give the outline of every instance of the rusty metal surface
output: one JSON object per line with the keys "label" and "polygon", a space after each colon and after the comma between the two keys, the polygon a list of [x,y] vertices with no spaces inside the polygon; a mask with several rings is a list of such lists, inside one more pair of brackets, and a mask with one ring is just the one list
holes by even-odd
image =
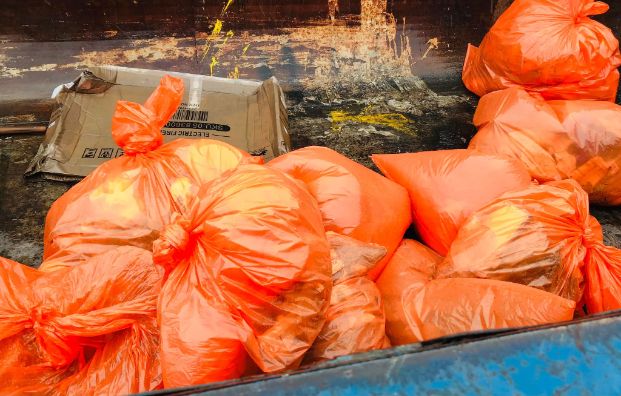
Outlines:
{"label": "rusty metal surface", "polygon": [[[47,97],[55,86],[74,78],[76,68],[104,63],[198,73],[211,73],[212,56],[217,55],[218,64],[213,71],[214,75],[227,77],[238,66],[240,78],[263,78],[272,73],[285,83],[298,88],[334,57],[358,66],[390,65],[397,59],[414,74],[430,81],[448,83],[447,88],[463,90],[453,74],[459,72],[467,41],[480,41],[491,20],[490,2],[481,0],[466,2],[440,0],[432,4],[423,0],[395,0],[372,5],[379,0],[338,1],[339,11],[333,20],[328,17],[329,1],[311,1],[295,2],[262,0],[246,1],[235,0],[223,14],[223,5],[227,2],[173,1],[158,1],[158,6],[150,6],[144,1],[123,2],[119,1],[84,2],[68,1],[41,2],[29,1],[25,7],[22,2],[9,0],[0,11],[9,23],[0,27],[0,71],[0,99],[25,99]],[[429,47],[428,40],[438,38],[438,48],[428,53],[425,59],[420,59]],[[218,20],[223,21],[221,35],[213,35]],[[360,25],[365,21],[374,24],[375,28],[363,29]],[[386,40],[391,45],[378,46],[378,39]],[[331,70],[340,76],[350,70]],[[241,52],[247,44],[249,49],[242,57]]]}

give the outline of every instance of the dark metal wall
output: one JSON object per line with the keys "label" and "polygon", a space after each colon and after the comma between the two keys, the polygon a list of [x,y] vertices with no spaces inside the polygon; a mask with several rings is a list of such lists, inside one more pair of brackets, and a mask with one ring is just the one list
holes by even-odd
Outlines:
{"label": "dark metal wall", "polygon": [[[124,38],[150,35],[185,35],[208,30],[225,5],[227,0],[91,0],[87,1],[71,0],[5,0],[0,8],[0,35],[7,35],[15,39],[42,41],[109,38],[111,31],[122,31]],[[234,0],[231,6],[231,15],[228,19],[234,28],[281,27],[304,24],[314,19],[325,18],[328,14],[328,0]],[[389,0],[387,12],[394,14],[398,20],[415,18],[432,13],[437,24],[451,24],[451,18],[468,20],[473,18],[487,26],[491,18],[494,0],[459,1],[455,0]],[[360,0],[339,0],[340,15],[360,14]],[[455,24],[464,23],[455,20]]]}

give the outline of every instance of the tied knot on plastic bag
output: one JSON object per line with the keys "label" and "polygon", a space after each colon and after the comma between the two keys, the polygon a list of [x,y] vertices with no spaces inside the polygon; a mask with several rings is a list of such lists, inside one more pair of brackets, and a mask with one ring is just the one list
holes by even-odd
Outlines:
{"label": "tied knot on plastic bag", "polygon": [[584,246],[589,249],[593,248],[593,247],[601,245],[602,243],[601,239],[598,237],[597,233],[593,231],[593,230],[590,226],[586,226],[584,230],[582,235],[583,243]]}
{"label": "tied knot on plastic bag", "polygon": [[72,344],[70,337],[65,337],[60,334],[60,331],[54,322],[55,317],[52,312],[45,310],[40,307],[34,307],[30,312],[29,320],[31,325],[26,327],[32,327],[38,343],[42,347],[47,359],[52,366],[59,367],[66,366],[75,359],[77,354],[76,349]]}
{"label": "tied knot on plastic bag", "polygon": [[173,269],[182,257],[190,244],[191,235],[190,234],[190,221],[178,214],[174,214],[171,222],[161,231],[158,239],[153,242],[153,259],[154,263],[163,267],[167,275]]}
{"label": "tied knot on plastic bag", "polygon": [[586,249],[591,249],[599,247],[604,246],[602,228],[600,224],[595,217],[589,216],[586,224],[584,227],[582,235],[582,244]]}
{"label": "tied knot on plastic bag", "polygon": [[137,103],[125,101],[118,101],[112,121],[112,135],[115,142],[126,154],[131,156],[146,153],[155,149],[162,145],[163,137],[160,131],[174,113],[181,103],[184,89],[183,80],[167,75],[161,79],[160,84],[143,105]]}
{"label": "tied knot on plastic bag", "polygon": [[593,2],[588,2],[583,4],[578,14],[575,19],[575,23],[579,23],[590,16],[599,15],[606,13],[609,9],[609,4],[599,1],[595,1]]}
{"label": "tied knot on plastic bag", "polygon": [[46,314],[41,307],[35,307],[30,311],[30,315],[29,319],[31,323],[31,327],[36,331],[40,329],[45,317],[47,316]]}
{"label": "tied knot on plastic bag", "polygon": [[116,107],[112,125],[112,135],[117,145],[128,155],[144,154],[157,148],[163,143],[163,138],[160,132],[154,113],[140,104],[123,101],[118,101]]}

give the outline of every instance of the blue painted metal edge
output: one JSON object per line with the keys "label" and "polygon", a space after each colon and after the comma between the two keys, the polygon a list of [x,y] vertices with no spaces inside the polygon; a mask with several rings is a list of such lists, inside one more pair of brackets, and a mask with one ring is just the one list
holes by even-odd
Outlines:
{"label": "blue painted metal edge", "polygon": [[394,394],[521,395],[577,394],[621,395],[621,310],[559,324],[526,328],[470,333],[368,353],[347,356],[317,365],[278,375],[263,375],[205,385],[150,392],[144,395],[238,395],[242,394],[297,395],[384,395]]}

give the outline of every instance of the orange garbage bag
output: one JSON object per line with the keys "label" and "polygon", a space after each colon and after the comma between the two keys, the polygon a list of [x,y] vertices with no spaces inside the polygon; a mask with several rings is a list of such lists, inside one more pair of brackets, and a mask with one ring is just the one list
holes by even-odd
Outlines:
{"label": "orange garbage bag", "polygon": [[377,154],[372,156],[372,160],[387,177],[405,187],[409,192],[414,223],[423,241],[441,255],[446,254],[460,226],[470,214],[507,191],[518,190],[528,186],[531,181],[528,171],[519,161],[506,157],[480,153],[473,150],[444,150],[426,152],[399,154]]}
{"label": "orange garbage bag", "polygon": [[363,242],[379,244],[387,248],[387,255],[369,274],[370,279],[376,279],[401,240],[411,221],[407,192],[397,184],[328,148],[320,147],[306,147],[281,156],[269,162],[268,166],[283,171],[304,183],[319,204],[326,230],[349,236]]}
{"label": "orange garbage bag", "polygon": [[621,106],[609,102],[593,101],[545,101],[539,94],[529,94],[518,87],[488,94],[481,99],[473,120],[479,130],[472,140],[469,147],[487,153],[508,155],[522,161],[534,178],[541,182],[571,178],[579,182],[588,194],[591,202],[606,205],[621,205]]}
{"label": "orange garbage bag", "polygon": [[587,253],[585,272],[585,276],[587,280],[585,290],[585,302],[588,312],[595,313],[621,309],[621,250],[613,247],[603,245],[602,243],[596,243],[591,245]]}
{"label": "orange garbage bag", "polygon": [[87,258],[108,251],[111,247],[129,245],[150,249],[161,228],[170,221],[171,213],[187,206],[188,199],[196,194],[199,185],[217,177],[225,171],[236,167],[239,163],[257,161],[248,154],[225,143],[206,139],[179,139],[163,145],[160,130],[181,103],[183,89],[183,81],[166,75],[144,105],[122,101],[118,102],[112,125],[112,134],[116,143],[124,150],[125,155],[111,160],[101,165],[88,176],[55,201],[47,215],[44,234],[44,262],[40,269],[46,271],[81,263]]}
{"label": "orange garbage bag", "polygon": [[246,373],[256,364],[261,371],[271,373],[297,367],[322,328],[331,290],[330,248],[326,239],[319,210],[313,197],[298,183],[281,172],[259,165],[240,165],[239,167],[202,186],[189,209],[181,212],[163,231],[154,245],[154,261],[166,269],[168,276],[160,296],[158,312],[162,341],[161,360],[165,387],[205,383],[236,378]]}
{"label": "orange garbage bag", "polygon": [[429,248],[413,240],[404,239],[390,260],[388,264],[376,283],[380,291],[383,302],[386,319],[386,333],[393,345],[400,345],[413,342],[419,339],[410,325],[407,312],[404,308],[405,302],[413,298],[427,283],[433,279],[437,267],[443,258]]}
{"label": "orange garbage bag", "polygon": [[545,99],[590,99],[614,102],[619,83],[619,73],[617,69],[621,64],[619,44],[610,29],[589,17],[605,13],[609,8],[606,3],[592,0],[516,0],[500,17],[486,35],[479,48],[469,45],[463,69],[463,81],[468,89],[480,96],[490,92],[516,86],[541,94]]}
{"label": "orange garbage bag", "polygon": [[153,265],[151,252],[134,247],[120,247],[88,260],[82,265],[47,273],[30,268],[7,259],[0,259],[0,394],[125,394],[153,390],[161,387],[161,367],[159,363],[159,333],[156,322],[157,302],[163,272]]}
{"label": "orange garbage bag", "polygon": [[531,187],[521,191],[508,193],[472,215],[460,230],[445,260],[438,269],[438,277],[473,277],[508,281],[532,286],[578,302],[585,302],[589,311],[593,313],[621,307],[621,255],[617,249],[604,246],[601,227],[595,218],[589,215],[588,196],[575,181],[570,179]]}
{"label": "orange garbage bag", "polygon": [[326,235],[331,247],[332,275],[333,285],[330,304],[326,313],[326,321],[314,344],[305,356],[305,363],[311,363],[336,358],[341,356],[384,348],[390,346],[386,337],[384,312],[379,291],[375,283],[366,277],[369,270],[373,268],[386,255],[386,249],[380,245],[363,243],[352,238],[327,231]]}
{"label": "orange garbage bag", "polygon": [[414,241],[405,240],[390,261],[377,283],[383,298],[387,322],[387,333],[393,345],[400,345],[428,340],[450,335],[481,330],[520,327],[558,322],[572,319],[576,302],[527,286],[501,281],[467,278],[443,279],[433,279],[436,265],[440,262],[441,258],[427,248]]}

